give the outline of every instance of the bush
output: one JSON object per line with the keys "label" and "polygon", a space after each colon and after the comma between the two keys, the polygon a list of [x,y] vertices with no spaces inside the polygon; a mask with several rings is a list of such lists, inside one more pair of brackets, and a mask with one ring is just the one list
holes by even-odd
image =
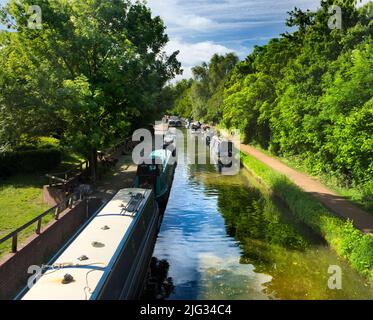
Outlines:
{"label": "bush", "polygon": [[46,171],[52,169],[60,164],[62,157],[62,153],[60,149],[56,148],[46,148],[34,150],[25,148],[24,150],[20,150],[12,152],[0,153],[0,177],[5,178],[15,174],[22,173],[28,173],[41,172]]}
{"label": "bush", "polygon": [[42,149],[58,149],[60,146],[60,142],[58,139],[51,137],[38,137],[31,141],[22,142],[21,144],[16,147],[13,151],[31,151],[29,150],[36,151]]}

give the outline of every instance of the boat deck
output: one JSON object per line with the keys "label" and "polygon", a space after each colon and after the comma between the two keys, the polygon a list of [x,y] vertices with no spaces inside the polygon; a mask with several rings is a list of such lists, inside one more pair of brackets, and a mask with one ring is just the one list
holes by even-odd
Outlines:
{"label": "boat deck", "polygon": [[[87,300],[91,298],[94,291],[103,277],[105,271],[121,246],[123,240],[130,229],[136,215],[146,203],[151,193],[151,190],[139,189],[122,189],[113,198],[90,222],[57,259],[53,264],[56,268],[47,270],[30,290],[24,295],[22,299],[27,300]],[[131,199],[131,195],[141,193],[144,197],[141,202],[137,211],[131,213],[125,210]],[[69,284],[62,284],[65,274],[69,274],[74,278]],[[88,259],[81,261],[78,259],[85,255]]]}

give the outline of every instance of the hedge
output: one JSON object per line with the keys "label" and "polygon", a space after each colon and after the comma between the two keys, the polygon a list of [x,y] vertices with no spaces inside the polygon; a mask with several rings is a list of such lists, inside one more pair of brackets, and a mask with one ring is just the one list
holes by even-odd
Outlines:
{"label": "hedge", "polygon": [[242,162],[246,168],[261,179],[266,186],[270,189],[287,204],[292,213],[316,232],[321,235],[336,252],[347,260],[353,268],[363,275],[373,284],[373,237],[363,233],[354,227],[351,221],[346,221],[334,215],[330,212],[311,196],[303,191],[286,177],[276,172],[251,156],[246,154],[241,153],[241,158]]}
{"label": "hedge", "polygon": [[42,148],[44,149],[30,150],[26,150],[2,153],[0,153],[0,177],[5,178],[15,174],[24,173],[28,173],[41,172],[53,169],[60,164],[62,157],[62,153],[60,149],[56,148]]}

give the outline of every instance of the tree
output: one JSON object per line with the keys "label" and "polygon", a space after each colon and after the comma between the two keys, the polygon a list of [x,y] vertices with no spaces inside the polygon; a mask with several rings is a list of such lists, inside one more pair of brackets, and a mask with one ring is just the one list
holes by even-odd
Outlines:
{"label": "tree", "polygon": [[[225,55],[214,54],[209,63],[204,62],[200,65],[193,68],[193,79],[189,81],[187,86],[183,86],[182,90],[180,90],[180,85],[184,82],[179,82],[176,86],[177,95],[175,99],[174,110],[177,114],[185,114],[196,119],[202,119],[209,121],[220,122],[222,115],[222,107],[224,88],[225,83],[232,69],[234,68],[238,61],[238,57],[233,53],[229,53]],[[191,110],[186,113],[186,109]]]}
{"label": "tree", "polygon": [[[97,149],[127,134],[133,122],[150,114],[165,83],[180,72],[180,63],[176,60],[177,52],[167,56],[163,49],[168,40],[162,20],[158,17],[152,18],[150,9],[141,0],[135,3],[125,0],[77,0],[65,1],[23,0],[11,0],[8,9],[15,21],[18,31],[8,36],[5,63],[10,72],[1,72],[2,87],[7,84],[6,97],[1,103],[9,108],[32,108],[34,116],[43,120],[45,112],[50,113],[59,120],[54,129],[60,131],[64,142],[77,150],[90,159],[93,179],[96,174],[95,162]],[[39,5],[42,10],[43,25],[41,31],[24,28],[28,18],[24,11],[31,5]],[[22,69],[23,81],[16,68]],[[15,84],[22,80],[22,86]]]}

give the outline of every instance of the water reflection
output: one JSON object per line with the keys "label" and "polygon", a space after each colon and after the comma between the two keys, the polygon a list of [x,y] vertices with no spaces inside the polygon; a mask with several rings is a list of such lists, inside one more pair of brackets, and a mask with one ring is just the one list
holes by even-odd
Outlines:
{"label": "water reflection", "polygon": [[[159,259],[166,259],[169,263],[169,275],[173,280],[174,290],[170,294],[170,299],[349,299],[360,298],[373,299],[372,292],[363,279],[329,249],[323,241],[298,221],[289,212],[270,197],[244,169],[237,176],[221,176],[214,165],[179,165],[176,171],[172,190],[154,254]],[[330,290],[327,286],[329,265],[339,265],[343,271],[343,290]]]}
{"label": "water reflection", "polygon": [[169,298],[172,293],[173,293],[174,289],[173,281],[172,277],[168,277],[169,266],[170,266],[167,260],[159,260],[154,257],[151,259],[149,275],[141,298],[143,300],[163,300]]}
{"label": "water reflection", "polygon": [[[275,204],[268,195],[253,187],[255,183],[246,172],[241,172],[241,176],[247,179],[246,183],[242,186],[225,186],[219,183],[218,207],[226,221],[227,231],[231,236],[240,241],[243,252],[240,261],[242,263],[253,265],[255,272],[271,275],[271,280],[264,284],[264,293],[272,298],[291,299],[373,299],[372,292],[363,279],[355,272],[341,259],[325,245],[323,241],[289,213],[284,212],[284,208]],[[340,265],[343,271],[343,290],[331,290],[327,287],[328,275],[327,270],[330,265]]]}

